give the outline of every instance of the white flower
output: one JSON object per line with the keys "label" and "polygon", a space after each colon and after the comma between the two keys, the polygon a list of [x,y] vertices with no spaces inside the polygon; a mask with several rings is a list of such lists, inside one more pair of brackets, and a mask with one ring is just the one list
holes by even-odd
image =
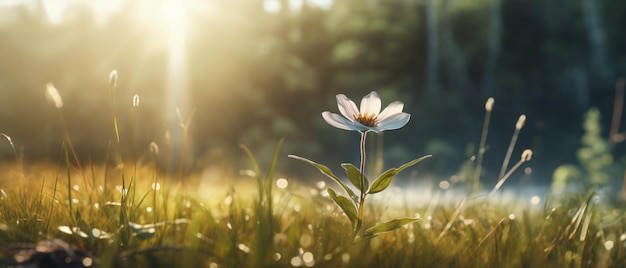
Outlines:
{"label": "white flower", "polygon": [[374,90],[366,96],[362,98],[359,110],[354,102],[348,98],[343,94],[336,95],[339,110],[343,117],[337,114],[326,111],[322,113],[322,116],[328,124],[341,129],[354,131],[365,132],[371,131],[376,132],[399,129],[408,123],[410,118],[410,114],[402,112],[404,104],[398,101],[392,102],[381,112],[381,100],[378,94]]}

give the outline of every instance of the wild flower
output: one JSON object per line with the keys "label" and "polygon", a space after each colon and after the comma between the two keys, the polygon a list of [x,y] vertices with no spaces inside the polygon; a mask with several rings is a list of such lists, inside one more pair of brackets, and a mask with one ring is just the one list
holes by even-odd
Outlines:
{"label": "wild flower", "polygon": [[329,196],[343,211],[352,223],[354,240],[358,241],[361,237],[373,237],[381,233],[396,229],[418,220],[413,218],[399,218],[384,222],[362,232],[364,202],[367,195],[378,193],[386,189],[397,174],[401,171],[418,163],[431,155],[415,159],[397,168],[392,168],[382,173],[370,184],[364,173],[366,156],[365,143],[366,137],[369,132],[379,132],[398,129],[406,125],[411,117],[408,113],[402,112],[404,104],[398,101],[392,102],[381,112],[381,100],[377,92],[373,91],[361,99],[360,110],[354,102],[342,94],[336,96],[338,107],[342,116],[326,111],[321,114],[324,120],[332,126],[343,130],[356,131],[361,134],[360,145],[360,153],[361,157],[360,170],[351,164],[342,164],[348,178],[352,184],[359,192],[358,196],[327,167],[305,158],[293,155],[289,157],[306,162],[317,168],[324,174],[339,184],[349,197],[338,194],[331,188],[327,189]]}
{"label": "wild flower", "polygon": [[339,110],[343,117],[337,114],[326,111],[322,113],[322,116],[328,124],[340,129],[364,132],[372,131],[377,132],[399,129],[407,124],[410,118],[410,114],[402,112],[404,105],[402,102],[397,101],[390,103],[381,113],[381,100],[378,94],[374,91],[362,98],[359,109],[353,101],[348,98],[343,94],[338,94],[336,97]]}

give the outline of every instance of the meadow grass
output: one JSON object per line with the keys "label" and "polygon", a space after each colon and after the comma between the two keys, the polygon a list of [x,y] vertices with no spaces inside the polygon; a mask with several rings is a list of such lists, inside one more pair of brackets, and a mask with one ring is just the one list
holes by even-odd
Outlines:
{"label": "meadow grass", "polygon": [[[391,183],[390,191],[374,195],[364,203],[365,177],[358,169],[344,166],[352,183],[360,186],[359,214],[346,217],[346,209],[336,201],[353,202],[328,190],[326,184],[338,182],[345,190],[347,186],[337,178],[319,180],[320,175],[312,168],[309,178],[291,179],[279,178],[276,164],[303,164],[280,154],[281,140],[269,167],[260,166],[252,151],[243,145],[241,154],[249,158],[251,169],[242,168],[241,176],[226,176],[209,173],[184,171],[184,150],[181,154],[178,170],[163,173],[158,164],[159,147],[150,143],[153,161],[124,160],[115,109],[112,114],[118,155],[110,156],[116,164],[81,164],[71,143],[70,134],[64,129],[65,139],[56,163],[23,163],[10,137],[2,133],[14,151],[15,161],[0,166],[0,266],[7,267],[344,267],[622,267],[626,265],[626,215],[621,206],[591,189],[586,192],[554,192],[531,198],[503,193],[499,189],[516,169],[532,157],[527,149],[518,163],[505,173],[520,127],[519,121],[498,181],[491,191],[477,191],[492,101],[487,113],[478,154],[480,163],[466,175],[466,182],[445,186],[398,187],[387,173],[394,175],[427,157],[417,159],[381,175],[384,180],[376,180],[366,193],[380,193]],[[52,85],[48,91],[51,102],[63,121],[62,103],[57,91]],[[111,101],[114,106],[117,71],[110,75]],[[185,120],[179,115],[185,136],[194,112]],[[138,96],[133,96],[133,106],[139,108]],[[361,154],[364,159],[364,131],[361,143]],[[361,233],[360,225],[373,227]],[[319,181],[307,183],[312,177]],[[374,159],[374,163],[382,163],[381,159]],[[366,170],[362,161],[360,170]]]}
{"label": "meadow grass", "polygon": [[350,223],[339,208],[325,195],[323,190],[293,181],[269,191],[269,186],[277,181],[274,177],[243,177],[225,182],[219,186],[203,185],[201,175],[189,175],[185,188],[179,187],[174,179],[163,178],[163,184],[155,196],[152,185],[155,168],[147,165],[130,172],[136,174],[134,199],[128,199],[126,213],[122,214],[120,181],[108,178],[109,185],[102,185],[104,175],[120,177],[112,167],[92,167],[97,189],[90,191],[81,184],[80,174],[71,174],[78,184],[66,185],[67,170],[62,167],[42,165],[28,166],[23,176],[15,165],[5,166],[1,182],[3,192],[0,201],[0,236],[2,264],[6,266],[19,264],[15,256],[24,256],[26,251],[35,249],[36,242],[60,239],[74,246],[75,252],[84,252],[93,264],[99,267],[419,267],[597,267],[622,266],[626,264],[624,211],[597,200],[594,192],[549,194],[542,204],[531,204],[528,200],[500,194],[468,198],[454,192],[432,189],[430,195],[440,196],[418,202],[411,192],[399,190],[375,199],[365,207],[364,222],[371,225],[392,217],[410,216],[420,218],[417,222],[373,238],[352,242]]}

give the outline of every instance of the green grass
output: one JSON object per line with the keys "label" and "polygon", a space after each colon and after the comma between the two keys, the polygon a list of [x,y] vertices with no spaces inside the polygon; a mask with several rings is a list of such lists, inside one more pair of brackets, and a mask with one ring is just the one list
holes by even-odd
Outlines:
{"label": "green grass", "polygon": [[[349,202],[348,198],[337,198],[325,185],[339,191],[346,191],[348,186],[335,184],[339,179],[307,183],[308,178],[286,180],[278,177],[277,163],[303,165],[311,170],[311,179],[321,175],[312,167],[279,154],[282,140],[278,145],[269,167],[259,166],[252,152],[243,145],[241,155],[249,157],[252,169],[243,171],[240,177],[227,176],[218,172],[189,173],[184,164],[185,150],[180,151],[180,164],[167,175],[155,164],[160,157],[157,144],[150,144],[153,159],[138,163],[123,156],[115,109],[112,110],[117,155],[107,154],[106,159],[115,159],[119,166],[80,163],[66,128],[57,164],[23,164],[10,137],[2,133],[13,150],[15,161],[0,166],[0,266],[15,267],[233,267],[622,267],[626,266],[626,213],[619,204],[600,198],[591,190],[586,193],[551,193],[541,198],[543,203],[532,203],[520,196],[512,198],[497,190],[520,164],[530,160],[530,150],[503,176],[490,194],[478,192],[480,164],[466,173],[474,177],[445,191],[438,188],[422,189],[391,188],[359,204],[358,223],[370,228],[361,236],[354,224],[354,215],[348,218],[332,199]],[[178,113],[183,132],[182,145],[187,146],[187,129],[193,117],[192,111],[186,120]],[[115,107],[116,72],[111,72],[111,105]],[[346,169],[352,183],[359,186],[358,171],[356,167]],[[58,103],[52,103],[64,123],[62,105],[59,97]],[[419,158],[394,170],[394,174],[417,163]],[[53,96],[59,94],[51,85],[46,93]],[[458,187],[468,190],[472,194],[464,194]],[[482,144],[477,153],[485,153]],[[482,139],[486,139],[486,127]]]}
{"label": "green grass", "polygon": [[[3,190],[0,201],[0,255],[5,265],[14,263],[16,254],[33,247],[39,241],[49,241],[58,238],[89,254],[98,267],[301,267],[600,267],[626,266],[624,211],[596,201],[593,193],[569,193],[548,195],[543,205],[532,205],[526,200],[505,198],[500,194],[470,198],[432,190],[432,194],[441,197],[415,203],[402,192],[389,193],[366,203],[364,222],[369,226],[394,217],[419,217],[420,221],[370,239],[352,243],[350,222],[336,205],[318,189],[290,179],[288,187],[262,192],[259,187],[268,187],[277,181],[271,176],[245,177],[214,183],[205,183],[201,175],[187,175],[184,189],[171,178],[159,178],[161,189],[155,193],[151,188],[157,169],[148,165],[125,169],[131,184],[125,210],[121,205],[121,172],[111,167],[92,166],[87,174],[96,186],[93,190],[84,185],[80,173],[61,165],[26,165],[22,171],[17,165],[4,166],[0,186]],[[68,186],[68,170],[72,185]]]}

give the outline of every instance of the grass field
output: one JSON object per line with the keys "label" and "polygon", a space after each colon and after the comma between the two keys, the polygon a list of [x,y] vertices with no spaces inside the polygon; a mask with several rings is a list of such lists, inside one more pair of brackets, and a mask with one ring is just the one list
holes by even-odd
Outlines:
{"label": "grass field", "polygon": [[[204,184],[202,175],[189,175],[184,187],[170,178],[158,176],[157,169],[148,165],[125,169],[128,186],[127,198],[122,200],[119,169],[94,166],[86,171],[88,178],[85,182],[77,171],[63,166],[32,165],[21,168],[17,165],[3,166],[0,205],[0,235],[2,266],[36,267],[35,263],[58,262],[63,267],[95,266],[100,267],[403,267],[618,267],[626,265],[624,211],[596,198],[594,192],[550,194],[533,203],[525,197],[499,194],[471,196],[450,190],[424,189],[413,192],[397,188],[366,203],[363,223],[367,225],[398,217],[416,217],[418,221],[372,238],[352,240],[350,222],[339,208],[324,193],[324,187],[310,187],[284,179],[264,178],[260,180],[274,185],[271,197],[259,203],[259,193],[255,178],[247,176],[217,184]],[[160,187],[155,192],[152,186],[155,179]]]}
{"label": "grass field", "polygon": [[[400,171],[413,169],[427,155],[386,171],[371,182],[359,170],[365,170],[365,136],[370,131],[397,129],[407,123],[409,116],[401,112],[403,103],[393,102],[385,115],[395,120],[378,122],[379,102],[374,113],[362,112],[354,119],[366,122],[361,125],[327,112],[322,115],[332,126],[361,132],[361,167],[343,164],[348,179],[333,174],[327,167],[303,158],[280,154],[280,142],[270,166],[259,166],[252,152],[243,146],[242,154],[250,158],[250,167],[241,167],[240,176],[229,176],[215,172],[183,172],[183,151],[178,172],[165,172],[157,163],[158,145],[149,146],[155,159],[140,162],[124,161],[115,111],[112,115],[118,154],[105,157],[123,165],[80,163],[67,130],[59,159],[45,163],[26,163],[21,160],[10,137],[2,133],[15,154],[15,160],[0,167],[0,265],[6,267],[511,267],[626,267],[626,224],[623,204],[592,189],[575,192],[553,192],[543,195],[525,196],[526,188],[517,188],[513,194],[498,189],[522,163],[530,160],[531,152],[526,150],[519,161],[506,174],[504,168],[497,184],[478,191],[483,149],[478,154],[478,161],[472,172],[476,179],[452,185],[402,185],[391,181]],[[311,169],[309,178],[280,178],[277,162]],[[55,109],[63,109],[62,101],[53,85],[48,84],[48,98]],[[487,114],[480,148],[484,148],[490,109],[489,100],[486,106]],[[114,107],[115,80],[117,73],[111,74],[111,101]],[[180,123],[185,135],[194,114]],[[524,122],[520,118],[510,150]],[[337,100],[347,106],[351,101],[341,94]],[[370,103],[379,96],[373,92],[366,96]]]}

